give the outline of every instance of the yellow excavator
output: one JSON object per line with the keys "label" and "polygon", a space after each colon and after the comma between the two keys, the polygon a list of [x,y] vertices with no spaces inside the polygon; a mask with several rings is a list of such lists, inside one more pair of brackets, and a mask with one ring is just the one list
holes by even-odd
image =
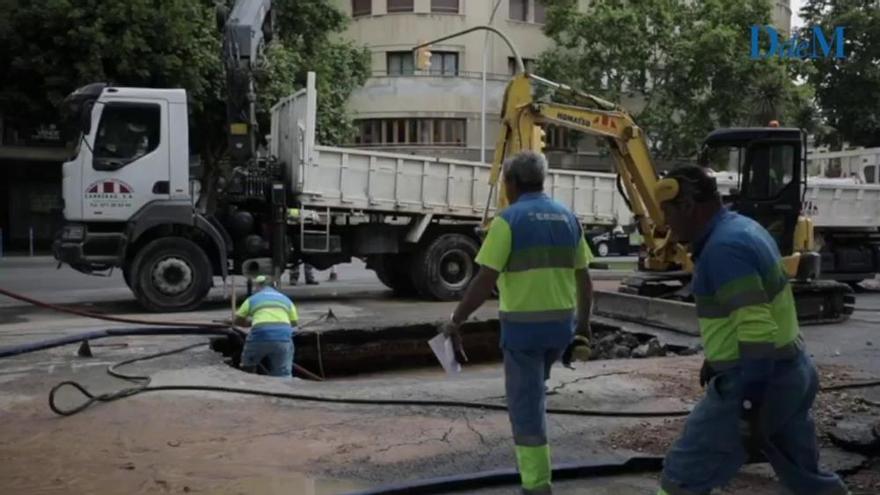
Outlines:
{"label": "yellow excavator", "polygon": [[[687,247],[675,241],[654,193],[654,185],[659,180],[644,133],[625,109],[609,101],[521,71],[509,82],[504,95],[500,129],[490,175],[490,187],[496,198],[496,213],[507,206],[500,174],[503,160],[521,150],[543,151],[544,127],[549,124],[605,139],[618,176],[618,188],[633,214],[643,241],[638,272],[622,281],[619,292],[625,297],[665,299],[692,302],[688,288],[693,266]],[[854,306],[853,290],[847,284],[818,279],[820,258],[814,245],[812,221],[800,213],[806,182],[805,137],[800,129],[782,128],[778,126],[718,129],[709,134],[704,141],[700,159],[702,165],[733,166],[739,174],[739,186],[723,198],[729,207],[758,221],[774,236],[784,257],[786,270],[791,279],[800,321],[804,324],[840,322],[848,318]],[[488,210],[483,227],[489,223]]]}

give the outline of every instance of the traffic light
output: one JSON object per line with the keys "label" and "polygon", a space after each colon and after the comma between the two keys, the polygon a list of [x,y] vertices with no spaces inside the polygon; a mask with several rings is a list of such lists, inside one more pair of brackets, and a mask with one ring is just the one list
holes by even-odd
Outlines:
{"label": "traffic light", "polygon": [[546,146],[546,134],[544,130],[541,126],[537,125],[533,125],[531,137],[531,144],[530,148],[534,151],[538,152],[542,152]]}
{"label": "traffic light", "polygon": [[430,46],[424,46],[417,49],[417,57],[416,64],[419,70],[424,71],[429,71],[431,64],[431,55]]}

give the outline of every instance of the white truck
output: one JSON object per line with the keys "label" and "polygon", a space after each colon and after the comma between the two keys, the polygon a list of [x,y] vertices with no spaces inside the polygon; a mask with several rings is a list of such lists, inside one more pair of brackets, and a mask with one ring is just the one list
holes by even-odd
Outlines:
{"label": "white truck", "polygon": [[[804,193],[803,212],[812,218],[817,243],[822,257],[821,278],[852,283],[874,278],[880,270],[880,175],[880,148],[829,151],[820,149],[809,150],[807,156],[807,186]],[[723,194],[740,187],[740,177],[734,172],[716,172],[715,175]]]}
{"label": "white truck", "polygon": [[[248,167],[237,167],[223,191],[201,191],[197,179],[190,176],[190,154],[186,96],[184,90],[125,88],[94,84],[80,88],[68,100],[79,120],[82,136],[74,157],[63,165],[63,191],[65,224],[54,245],[55,257],[83,273],[96,273],[119,267],[140,304],[152,311],[191,310],[204,300],[215,278],[231,274],[280,273],[304,261],[321,270],[356,257],[364,259],[386,285],[400,293],[415,292],[429,299],[448,300],[459,297],[478,268],[473,261],[480,241],[476,233],[487,207],[495,207],[489,197],[488,164],[316,145],[315,140],[315,101],[314,76],[309,74],[308,87],[273,107],[269,158]],[[615,174],[553,169],[547,178],[546,191],[573,210],[586,228],[628,223],[631,214],[617,190]],[[199,201],[199,194],[214,195],[213,201]],[[210,210],[200,205],[217,204]]]}

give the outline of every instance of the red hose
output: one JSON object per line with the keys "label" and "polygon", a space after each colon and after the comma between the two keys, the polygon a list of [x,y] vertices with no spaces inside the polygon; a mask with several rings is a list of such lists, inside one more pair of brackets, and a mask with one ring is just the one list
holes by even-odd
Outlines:
{"label": "red hose", "polygon": [[51,310],[83,317],[92,318],[101,320],[142,325],[146,325],[209,328],[228,328],[228,325],[213,323],[185,322],[155,321],[112,316],[69,308],[62,307],[57,305],[41,301],[19,294],[13,292],[6,289],[0,288],[0,294],[4,295],[8,297]]}

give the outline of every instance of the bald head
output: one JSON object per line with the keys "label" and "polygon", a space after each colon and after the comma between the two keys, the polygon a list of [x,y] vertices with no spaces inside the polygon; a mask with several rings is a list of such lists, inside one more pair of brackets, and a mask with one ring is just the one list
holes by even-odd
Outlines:
{"label": "bald head", "polygon": [[505,161],[502,170],[509,203],[515,202],[518,197],[524,193],[542,191],[548,167],[545,155],[529,150],[524,150]]}

